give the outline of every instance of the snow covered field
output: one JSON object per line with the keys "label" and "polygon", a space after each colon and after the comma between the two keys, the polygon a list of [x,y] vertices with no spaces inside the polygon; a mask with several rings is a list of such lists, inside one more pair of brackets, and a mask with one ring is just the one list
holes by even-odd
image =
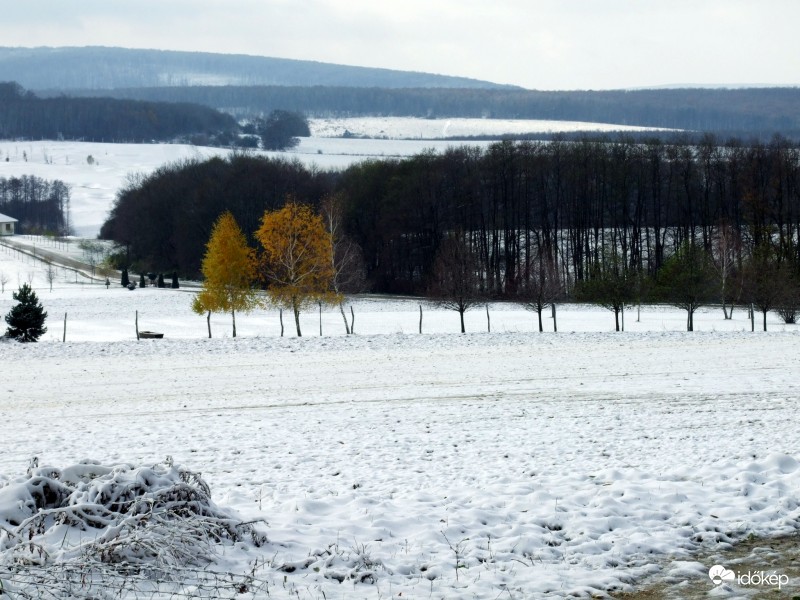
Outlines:
{"label": "snow covered field", "polygon": [[[211,319],[215,338],[207,339],[205,319],[190,312],[191,290],[133,290],[76,282],[74,273],[60,273],[51,293],[40,264],[13,251],[0,249],[0,270],[11,279],[0,299],[0,314],[7,313],[16,284],[30,280],[49,314],[49,331],[39,344],[0,343],[0,413],[2,420],[0,486],[23,475],[30,459],[64,469],[88,457],[104,464],[155,465],[169,456],[189,469],[201,472],[218,504],[235,510],[245,519],[265,519],[268,542],[263,548],[227,552],[217,566],[233,572],[250,572],[267,585],[270,598],[554,598],[596,595],[627,588],[653,574],[685,582],[685,588],[735,598],[758,590],[725,583],[715,589],[698,554],[746,537],[797,533],[800,523],[800,434],[795,421],[800,389],[797,361],[800,340],[797,330],[770,319],[770,333],[751,333],[743,310],[725,322],[719,309],[704,310],[696,317],[697,332],[683,332],[685,315],[670,308],[643,308],[640,322],[628,311],[625,333],[613,333],[613,313],[588,307],[561,306],[557,332],[534,333],[534,315],[508,305],[490,305],[492,333],[486,333],[485,311],[468,312],[468,335],[457,334],[458,314],[425,307],[422,336],[418,334],[418,300],[353,299],[357,336],[344,336],[340,315],[329,308],[323,316],[323,337],[319,337],[317,313],[304,314],[304,338],[280,337],[276,310],[237,317],[238,339],[230,338],[230,319],[222,314]],[[134,312],[139,311],[139,328],[165,332],[165,340],[134,341]],[[61,342],[63,313],[68,315],[66,343]]]}
{"label": "snow covered field", "polygon": [[374,138],[397,139],[425,139],[430,140],[454,137],[501,136],[543,133],[589,131],[602,132],[657,130],[653,128],[588,122],[514,119],[476,119],[466,118],[432,119],[397,117],[357,117],[359,118],[311,119],[310,126],[312,137],[341,137],[347,132],[353,135]]}

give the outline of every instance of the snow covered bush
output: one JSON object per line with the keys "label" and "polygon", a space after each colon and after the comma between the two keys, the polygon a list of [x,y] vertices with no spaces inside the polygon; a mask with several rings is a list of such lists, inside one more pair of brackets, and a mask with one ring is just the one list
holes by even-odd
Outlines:
{"label": "snow covered bush", "polygon": [[43,566],[71,563],[118,567],[124,570],[154,568],[158,570],[187,566],[204,567],[213,562],[223,548],[238,545],[258,547],[266,543],[266,535],[211,502],[209,488],[199,474],[174,465],[170,458],[163,464],[147,467],[136,467],[127,464],[108,466],[92,461],[85,461],[67,468],[39,467],[33,462],[26,476],[0,483],[0,565],[22,565]]}

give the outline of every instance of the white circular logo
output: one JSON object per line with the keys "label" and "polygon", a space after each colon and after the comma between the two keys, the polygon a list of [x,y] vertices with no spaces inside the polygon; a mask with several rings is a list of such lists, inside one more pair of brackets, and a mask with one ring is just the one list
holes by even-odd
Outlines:
{"label": "white circular logo", "polygon": [[720,565],[715,565],[710,568],[709,572],[709,576],[712,581],[715,585],[719,585],[725,581],[731,581],[735,579],[735,573],[731,570],[729,570],[724,567]]}

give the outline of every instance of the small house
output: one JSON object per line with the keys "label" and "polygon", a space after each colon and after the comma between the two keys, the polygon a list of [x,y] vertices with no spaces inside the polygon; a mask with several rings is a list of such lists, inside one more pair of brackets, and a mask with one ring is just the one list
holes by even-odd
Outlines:
{"label": "small house", "polygon": [[0,236],[7,236],[14,235],[15,231],[15,225],[18,221],[18,220],[0,213]]}

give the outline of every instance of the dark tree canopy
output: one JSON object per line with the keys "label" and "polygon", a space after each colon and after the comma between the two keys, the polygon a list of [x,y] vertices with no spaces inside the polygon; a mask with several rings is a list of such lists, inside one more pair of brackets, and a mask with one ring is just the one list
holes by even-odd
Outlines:
{"label": "dark tree canopy", "polygon": [[[597,140],[538,142],[501,142],[482,148],[463,146],[439,154],[428,152],[401,160],[375,160],[358,163],[338,173],[304,167],[300,162],[236,154],[232,156],[166,166],[145,177],[136,178],[120,192],[101,234],[124,245],[134,269],[196,276],[213,221],[228,209],[251,241],[263,211],[280,209],[289,195],[316,209],[324,198],[337,195],[341,206],[341,233],[360,248],[372,290],[382,293],[425,294],[441,242],[456,232],[462,232],[478,260],[478,289],[494,298],[516,299],[519,291],[549,280],[571,297],[578,282],[592,278],[594,268],[606,269],[615,258],[623,272],[653,278],[683,245],[695,245],[707,255],[720,254],[720,231],[734,240],[729,246],[731,265],[740,265],[764,240],[774,244],[783,261],[800,265],[800,148],[778,137],[768,144],[719,141],[707,136],[702,144],[650,142],[642,143],[616,137]],[[709,275],[715,282],[714,299],[720,300],[719,276]]]}
{"label": "dark tree canopy", "polygon": [[21,342],[35,342],[48,330],[44,325],[47,315],[34,292],[28,284],[24,284],[12,296],[17,303],[4,318],[8,326],[6,335]]}
{"label": "dark tree canopy", "polygon": [[0,177],[0,213],[11,216],[19,221],[16,233],[25,234],[52,233],[60,235],[69,235],[70,188],[61,180],[50,181],[31,175],[10,178]]}
{"label": "dark tree canopy", "polygon": [[266,119],[260,124],[259,131],[261,136],[263,148],[267,150],[285,150],[296,146],[299,142],[299,137],[310,137],[310,131],[307,119],[301,113],[283,110],[273,110]]}
{"label": "dark tree canopy", "polygon": [[231,116],[205,106],[187,103],[174,103],[91,97],[87,98],[61,96],[41,99],[14,83],[0,83],[0,138],[65,139],[77,139],[113,142],[132,141],[171,140],[180,137],[202,135],[208,141],[217,135],[227,139],[239,129],[237,123]]}

